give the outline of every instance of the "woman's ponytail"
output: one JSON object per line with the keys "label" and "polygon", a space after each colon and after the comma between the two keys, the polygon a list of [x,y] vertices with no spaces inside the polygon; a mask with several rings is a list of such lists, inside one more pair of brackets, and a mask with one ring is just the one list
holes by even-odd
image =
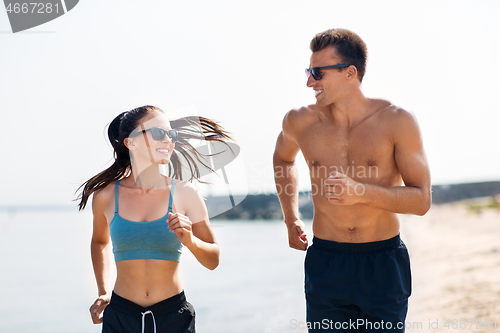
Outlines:
{"label": "woman's ponytail", "polygon": [[91,178],[79,187],[77,191],[83,187],[82,194],[76,199],[80,201],[79,205],[79,210],[84,209],[91,195],[97,191],[104,188],[112,182],[125,177],[130,171],[130,158],[128,149],[124,145],[122,137],[127,137],[130,133],[125,136],[121,130],[121,123],[127,112],[124,112],[113,119],[108,128],[108,138],[114,150],[114,162],[110,167]]}

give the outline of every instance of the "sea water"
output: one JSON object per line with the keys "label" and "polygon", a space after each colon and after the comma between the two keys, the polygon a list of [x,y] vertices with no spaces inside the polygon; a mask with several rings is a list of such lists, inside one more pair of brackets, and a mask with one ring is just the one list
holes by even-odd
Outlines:
{"label": "sea water", "polygon": [[[90,212],[59,211],[19,212],[0,212],[0,333],[36,332],[41,333],[96,333],[101,331],[101,325],[93,325],[88,309],[97,296],[97,291],[90,256],[90,241],[92,229],[92,217]],[[305,322],[305,303],[303,289],[303,263],[305,252],[288,248],[287,229],[282,221],[235,221],[213,220],[212,226],[221,250],[219,267],[214,272],[204,268],[185,247],[181,259],[181,278],[188,301],[194,305],[196,311],[197,331],[201,333],[248,332],[306,332],[299,323]],[[311,225],[307,222],[308,239],[312,240]]]}

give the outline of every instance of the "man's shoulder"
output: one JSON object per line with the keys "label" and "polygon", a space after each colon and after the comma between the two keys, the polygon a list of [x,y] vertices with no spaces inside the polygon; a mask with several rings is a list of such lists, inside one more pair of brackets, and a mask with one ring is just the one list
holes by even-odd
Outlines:
{"label": "man's shoulder", "polygon": [[316,105],[309,105],[293,109],[287,112],[283,120],[282,127],[284,135],[298,134],[301,130],[317,120],[318,118],[318,111]]}
{"label": "man's shoulder", "polygon": [[297,108],[291,109],[287,114],[287,116],[291,115],[293,117],[303,117],[310,116],[317,113],[318,111],[318,106],[314,104],[303,106]]}
{"label": "man's shoulder", "polygon": [[387,104],[378,111],[378,120],[380,125],[386,127],[395,142],[400,141],[401,139],[405,140],[410,136],[418,136],[420,131],[417,119],[414,113],[406,110],[404,108],[385,101]]}
{"label": "man's shoulder", "polygon": [[287,112],[284,118],[284,124],[290,124],[288,125],[297,124],[303,124],[306,120],[312,121],[318,117],[319,107],[313,104],[314,105],[310,105],[299,107],[300,108],[295,108]]}
{"label": "man's shoulder", "polygon": [[408,121],[415,121],[415,116],[412,112],[408,111],[402,107],[397,105],[392,104],[390,101],[386,100],[378,99],[373,102],[378,104],[378,112],[377,110],[378,115],[386,120],[393,122]]}

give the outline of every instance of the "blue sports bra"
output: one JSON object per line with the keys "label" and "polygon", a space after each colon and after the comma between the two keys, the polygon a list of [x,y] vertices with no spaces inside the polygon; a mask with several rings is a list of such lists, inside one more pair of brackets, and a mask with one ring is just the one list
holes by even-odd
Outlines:
{"label": "blue sports bra", "polygon": [[180,259],[182,244],[176,234],[170,231],[166,222],[168,218],[168,213],[172,211],[172,202],[175,182],[172,178],[172,184],[168,211],[166,215],[159,219],[146,222],[138,222],[125,219],[118,214],[118,196],[119,180],[116,181],[115,190],[115,211],[114,216],[110,224],[110,234],[113,246],[113,250],[115,261],[139,259],[157,259],[175,261],[179,261]]}

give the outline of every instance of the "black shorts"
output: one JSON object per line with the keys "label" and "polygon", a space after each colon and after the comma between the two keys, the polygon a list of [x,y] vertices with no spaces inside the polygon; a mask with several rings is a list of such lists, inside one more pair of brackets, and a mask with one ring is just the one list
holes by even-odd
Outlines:
{"label": "black shorts", "polygon": [[307,324],[310,332],[338,331],[343,332],[388,332],[399,333],[405,331],[404,327],[408,306],[408,298],[411,293],[411,277],[409,256],[405,245],[399,236],[387,240],[367,243],[342,243],[325,240],[314,237],[312,246],[308,248],[305,260],[305,289],[307,309]]}
{"label": "black shorts", "polygon": [[195,312],[193,306],[187,301],[183,292],[148,307],[143,307],[118,295],[113,292],[110,302],[104,310],[102,332],[105,333],[171,333],[190,333],[195,332]]}

